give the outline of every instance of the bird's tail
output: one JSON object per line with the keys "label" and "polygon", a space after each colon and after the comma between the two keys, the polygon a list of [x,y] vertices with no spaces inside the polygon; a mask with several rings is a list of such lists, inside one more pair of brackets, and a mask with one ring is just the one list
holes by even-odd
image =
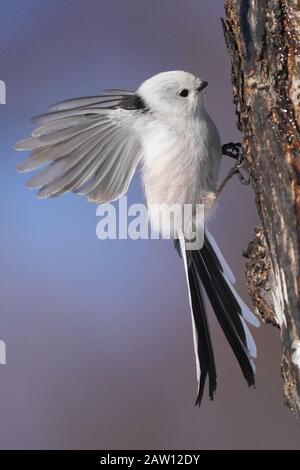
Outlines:
{"label": "bird's tail", "polygon": [[200,406],[207,376],[209,383],[209,398],[213,399],[217,384],[216,368],[202,291],[204,289],[222,329],[235,355],[244,376],[249,386],[254,385],[255,366],[253,360],[256,356],[256,346],[252,336],[246,324],[245,320],[257,327],[260,323],[239,296],[233,286],[235,279],[211,234],[206,231],[203,247],[199,250],[186,250],[184,238],[180,238],[180,253],[184,262],[189,292],[189,296],[192,318],[198,382],[198,391],[196,405]]}

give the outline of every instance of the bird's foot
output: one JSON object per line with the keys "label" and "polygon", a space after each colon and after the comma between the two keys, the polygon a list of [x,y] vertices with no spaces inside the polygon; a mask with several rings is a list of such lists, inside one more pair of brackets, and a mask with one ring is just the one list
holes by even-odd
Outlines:
{"label": "bird's foot", "polygon": [[236,163],[231,169],[226,177],[219,187],[216,192],[217,196],[219,195],[229,180],[236,174],[238,174],[240,182],[244,185],[248,185],[250,182],[250,178],[245,176],[241,171],[243,163],[244,157],[240,143],[229,143],[222,146],[222,153],[235,159]]}
{"label": "bird's foot", "polygon": [[222,154],[230,157],[236,160],[238,160],[241,154],[242,154],[242,150],[241,143],[236,143],[230,142],[226,144],[223,144],[222,147]]}

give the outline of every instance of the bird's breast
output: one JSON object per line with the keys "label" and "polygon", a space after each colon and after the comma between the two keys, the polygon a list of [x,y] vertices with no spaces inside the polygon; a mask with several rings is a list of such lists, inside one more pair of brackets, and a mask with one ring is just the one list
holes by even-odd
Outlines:
{"label": "bird's breast", "polygon": [[209,136],[205,127],[199,124],[194,127],[186,127],[182,130],[175,127],[155,126],[146,132],[143,141],[143,180],[145,192],[148,204],[191,204],[200,203],[203,192],[205,192],[213,190],[213,179],[212,164],[213,166],[212,150],[209,140]]}

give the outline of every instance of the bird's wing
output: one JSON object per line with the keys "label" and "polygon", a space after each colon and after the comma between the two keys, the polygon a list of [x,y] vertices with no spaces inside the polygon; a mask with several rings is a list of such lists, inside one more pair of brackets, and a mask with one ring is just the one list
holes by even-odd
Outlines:
{"label": "bird's wing", "polygon": [[31,137],[17,143],[15,149],[31,151],[31,155],[16,168],[22,173],[44,167],[30,179],[27,184],[29,188],[38,189],[38,197],[43,198],[59,196],[69,191],[85,195],[89,201],[99,203],[115,200],[127,191],[129,184],[141,157],[141,148],[139,140],[134,131],[134,123],[144,110],[139,98],[135,93],[121,90],[108,90],[105,95],[73,99],[59,103],[51,108],[48,113],[32,119],[39,127],[33,131]]}

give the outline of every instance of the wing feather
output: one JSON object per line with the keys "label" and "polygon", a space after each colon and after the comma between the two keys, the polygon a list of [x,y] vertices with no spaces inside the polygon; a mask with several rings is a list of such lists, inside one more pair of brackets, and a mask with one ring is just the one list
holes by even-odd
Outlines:
{"label": "wing feather", "polygon": [[116,199],[127,190],[131,179],[141,157],[141,148],[139,140],[135,134],[133,124],[140,114],[140,110],[132,110],[122,109],[122,101],[134,93],[117,90],[109,90],[106,95],[77,98],[59,103],[51,108],[49,112],[33,119],[40,126],[33,131],[31,137],[23,140],[16,144],[15,149],[20,150],[31,150],[31,155],[16,168],[22,172],[43,168],[28,181],[27,187],[38,189],[38,197],[42,198],[59,196],[69,191],[84,195],[91,201],[97,203]]}

